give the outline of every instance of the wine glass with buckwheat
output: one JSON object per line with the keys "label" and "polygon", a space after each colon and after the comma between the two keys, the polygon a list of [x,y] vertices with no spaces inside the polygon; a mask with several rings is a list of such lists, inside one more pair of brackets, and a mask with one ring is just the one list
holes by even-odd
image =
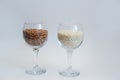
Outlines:
{"label": "wine glass with buckwheat", "polygon": [[33,48],[34,53],[35,57],[35,63],[33,67],[29,69],[25,70],[26,73],[32,75],[40,75],[45,73],[46,71],[46,70],[41,68],[38,64],[38,56],[39,50],[42,46],[43,47],[47,40],[48,36],[48,31],[45,26],[45,25],[38,23],[24,23],[23,32],[23,37],[26,43]]}
{"label": "wine glass with buckwheat", "polygon": [[76,25],[78,24],[73,25],[75,24],[68,25],[64,24],[60,24],[58,28],[58,30],[57,35],[59,44],[66,50],[67,54],[67,61],[68,65],[67,69],[64,70],[58,73],[61,75],[67,77],[75,77],[80,75],[80,72],[73,69],[72,67],[71,60],[73,52],[73,50],[77,49],[81,44],[83,41],[83,31],[82,24]]}

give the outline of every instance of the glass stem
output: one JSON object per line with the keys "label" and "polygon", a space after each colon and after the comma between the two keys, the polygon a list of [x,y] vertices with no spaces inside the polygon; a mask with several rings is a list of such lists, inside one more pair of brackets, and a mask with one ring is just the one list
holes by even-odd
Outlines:
{"label": "glass stem", "polygon": [[68,70],[71,70],[72,68],[72,56],[73,50],[71,49],[69,50],[67,50],[67,57],[68,61],[67,59],[68,66]]}
{"label": "glass stem", "polygon": [[34,51],[35,59],[35,63],[34,67],[38,67],[38,57],[39,49],[38,48],[34,48],[33,51]]}

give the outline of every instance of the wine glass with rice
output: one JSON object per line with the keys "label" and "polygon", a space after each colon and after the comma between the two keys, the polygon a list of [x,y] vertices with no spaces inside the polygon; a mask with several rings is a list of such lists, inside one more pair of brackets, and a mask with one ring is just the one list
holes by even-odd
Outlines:
{"label": "wine glass with rice", "polygon": [[32,48],[33,48],[35,59],[35,63],[33,67],[29,69],[25,70],[26,73],[32,75],[40,75],[45,73],[46,71],[46,70],[41,68],[38,64],[38,58],[39,48],[43,47],[47,40],[48,36],[48,31],[45,26],[45,25],[38,23],[24,23],[23,30],[23,37],[26,43]]}
{"label": "wine glass with rice", "polygon": [[80,75],[80,72],[72,69],[71,58],[72,58],[73,50],[79,47],[83,41],[83,31],[82,24],[76,25],[77,24],[73,25],[68,25],[60,24],[58,28],[58,30],[57,35],[59,44],[65,49],[66,49],[67,55],[67,60],[68,68],[58,73],[61,75],[67,77],[75,77]]}

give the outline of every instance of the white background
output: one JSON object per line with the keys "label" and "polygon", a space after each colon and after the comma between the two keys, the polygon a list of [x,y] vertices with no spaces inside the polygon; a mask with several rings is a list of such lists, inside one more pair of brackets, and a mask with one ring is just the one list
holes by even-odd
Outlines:
{"label": "white background", "polygon": [[[0,80],[55,80],[120,80],[120,41],[120,0],[0,0]],[[57,37],[57,28],[59,23],[78,23],[83,24],[84,30],[84,41],[82,45],[77,49],[74,51],[72,63],[73,67],[74,68],[80,71],[80,76],[75,78],[65,78],[59,75],[58,72],[63,69],[65,69],[67,65],[66,61],[67,55],[64,49],[58,44]],[[39,59],[39,63],[42,67],[46,68],[47,72],[46,74],[38,76],[31,76],[24,73],[25,68],[27,68],[33,65],[34,60],[34,56],[31,48],[27,45],[25,43],[22,36],[22,30],[24,22],[42,22],[46,24],[48,28],[49,34],[48,40],[46,45],[40,49]]]}

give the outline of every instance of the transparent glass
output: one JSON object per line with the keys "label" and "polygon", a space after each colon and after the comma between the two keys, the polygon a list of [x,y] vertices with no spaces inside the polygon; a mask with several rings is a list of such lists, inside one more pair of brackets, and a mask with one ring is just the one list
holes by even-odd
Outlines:
{"label": "transparent glass", "polygon": [[25,70],[26,73],[32,75],[40,75],[46,72],[46,70],[41,68],[38,64],[38,59],[39,47],[40,49],[43,45],[44,47],[45,42],[46,43],[48,36],[48,31],[45,26],[45,25],[38,23],[24,23],[23,32],[23,37],[26,43],[32,48],[33,48],[35,59],[35,63],[33,67],[29,69]]}
{"label": "transparent glass", "polygon": [[72,65],[71,61],[73,52],[73,50],[79,47],[83,41],[83,31],[82,24],[76,25],[68,25],[60,24],[58,28],[58,30],[57,35],[59,44],[65,49],[66,49],[67,55],[67,60],[68,68],[63,71],[59,72],[60,75],[67,77],[75,77],[80,75],[80,72],[72,69]]}

